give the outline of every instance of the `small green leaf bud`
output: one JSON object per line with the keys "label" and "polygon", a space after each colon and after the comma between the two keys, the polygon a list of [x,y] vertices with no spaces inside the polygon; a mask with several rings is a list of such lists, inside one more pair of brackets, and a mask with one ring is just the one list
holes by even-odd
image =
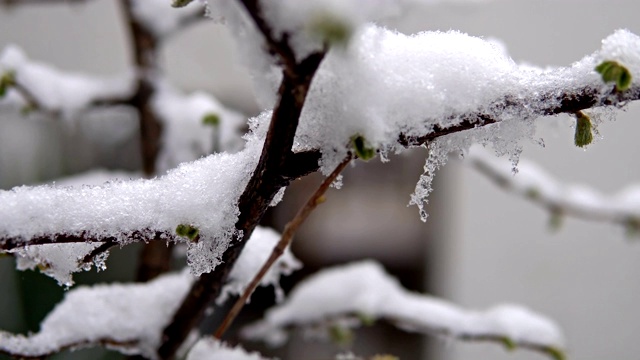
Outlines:
{"label": "small green leaf bud", "polygon": [[203,117],[202,121],[204,125],[208,125],[216,127],[220,124],[220,117],[218,114],[214,113],[208,113],[203,116]]}
{"label": "small green leaf bud", "polygon": [[352,146],[355,151],[357,156],[362,160],[367,161],[375,157],[376,153],[375,149],[369,145],[368,141],[361,135],[358,134],[351,137],[351,142]]}
{"label": "small green leaf bud", "polygon": [[190,4],[193,0],[173,0],[171,6],[175,8],[181,8],[186,6]]}
{"label": "small green leaf bud", "polygon": [[554,231],[558,231],[561,227],[563,223],[563,217],[562,212],[558,210],[554,210],[551,214],[549,221],[549,226],[550,230]]}
{"label": "small green leaf bud", "polygon": [[632,83],[632,76],[630,72],[626,67],[615,61],[605,61],[599,64],[595,69],[602,77],[604,83],[615,82],[617,91],[624,91],[629,89]]}
{"label": "small green leaf bud", "polygon": [[566,355],[563,350],[554,347],[550,347],[546,349],[546,352],[555,360],[566,360]]}
{"label": "small green leaf bud", "polygon": [[511,338],[507,337],[503,337],[502,339],[501,337],[501,341],[505,347],[508,351],[512,351],[516,349],[517,345],[516,344]]}
{"label": "small green leaf bud", "polygon": [[592,127],[591,121],[588,115],[580,111],[576,113],[577,118],[576,123],[574,142],[577,147],[583,147],[590,144],[593,140]]}
{"label": "small green leaf bud", "polygon": [[180,236],[185,237],[192,241],[196,239],[199,234],[199,229],[191,225],[183,224],[181,224],[176,227],[176,234]]}
{"label": "small green leaf bud", "polygon": [[329,328],[329,335],[332,341],[337,344],[342,345],[346,345],[352,343],[354,338],[354,335],[352,330],[346,327],[338,325],[334,325]]}
{"label": "small green leaf bud", "polygon": [[0,98],[4,97],[6,94],[9,88],[10,87],[15,85],[15,72],[13,71],[7,71],[1,76],[0,77]]}
{"label": "small green leaf bud", "polygon": [[329,14],[323,14],[315,17],[309,26],[310,33],[315,36],[332,45],[346,45],[352,35],[353,31],[350,25],[333,15]]}

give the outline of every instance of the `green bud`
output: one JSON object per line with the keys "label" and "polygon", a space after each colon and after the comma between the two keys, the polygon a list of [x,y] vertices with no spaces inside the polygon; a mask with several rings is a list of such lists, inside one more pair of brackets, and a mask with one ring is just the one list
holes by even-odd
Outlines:
{"label": "green bud", "polygon": [[544,350],[555,360],[566,360],[566,355],[564,351],[558,348],[553,347],[549,347]]}
{"label": "green bud", "polygon": [[371,326],[375,324],[376,320],[376,318],[370,315],[363,313],[357,313],[356,315],[361,323],[365,326]]}
{"label": "green bud", "polygon": [[561,227],[563,223],[563,216],[561,212],[559,211],[552,211],[551,216],[549,220],[549,226],[550,230],[554,231],[558,231]]}
{"label": "green bud", "polygon": [[632,76],[630,72],[626,67],[615,61],[605,61],[599,64],[594,70],[601,74],[602,78],[605,83],[614,82],[618,91],[624,91],[629,89],[631,85],[632,81]]}
{"label": "green bud", "polygon": [[516,344],[511,338],[507,337],[503,337],[502,339],[501,337],[501,341],[505,347],[508,351],[512,351],[516,349],[517,345]]}
{"label": "green bud", "polygon": [[311,23],[309,27],[311,34],[332,45],[346,45],[352,35],[353,31],[350,25],[345,23],[335,16],[328,14],[323,14],[316,17]]}
{"label": "green bud", "polygon": [[220,117],[218,114],[214,113],[208,113],[203,116],[203,117],[202,121],[204,125],[208,125],[216,127],[220,124]]}
{"label": "green bud", "polygon": [[386,354],[377,354],[372,357],[371,360],[399,360],[401,359],[397,357],[392,355]]}
{"label": "green bud", "polygon": [[176,227],[176,234],[180,236],[185,237],[192,241],[194,241],[199,234],[199,229],[191,225],[183,224],[181,224]]}
{"label": "green bud", "polygon": [[627,237],[631,238],[634,237],[638,237],[640,234],[640,219],[636,218],[628,218],[625,222],[625,228]]}
{"label": "green bud", "polygon": [[10,87],[15,85],[15,72],[13,71],[7,71],[1,76],[0,77],[0,98],[4,97],[6,94],[9,88]]}
{"label": "green bud", "polygon": [[173,0],[171,6],[175,8],[181,8],[186,6],[190,4],[193,0]]}
{"label": "green bud", "polygon": [[337,344],[342,345],[346,345],[352,343],[354,338],[354,335],[352,330],[346,327],[338,325],[334,325],[329,328],[329,335],[332,341]]}
{"label": "green bud", "polygon": [[576,146],[583,147],[590,144],[593,140],[592,127],[591,121],[588,115],[580,111],[576,115],[577,117],[576,124],[574,141]]}
{"label": "green bud", "polygon": [[369,145],[368,141],[361,135],[358,134],[351,137],[351,142],[352,146],[355,151],[357,156],[362,160],[367,161],[375,157],[376,153],[375,149]]}

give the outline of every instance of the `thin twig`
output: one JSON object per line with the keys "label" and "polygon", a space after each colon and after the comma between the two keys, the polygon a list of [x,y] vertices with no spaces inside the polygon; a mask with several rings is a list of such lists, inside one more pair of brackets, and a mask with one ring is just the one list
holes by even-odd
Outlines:
{"label": "thin twig", "polygon": [[262,279],[277,260],[291,243],[296,232],[303,222],[307,219],[310,214],[320,203],[324,202],[324,194],[329,187],[352,159],[351,153],[349,154],[320,185],[291,221],[287,223],[283,232],[280,240],[272,252],[270,256],[236,302],[214,334],[215,338],[220,339],[224,333],[234,320],[244,306],[251,295],[258,286]]}

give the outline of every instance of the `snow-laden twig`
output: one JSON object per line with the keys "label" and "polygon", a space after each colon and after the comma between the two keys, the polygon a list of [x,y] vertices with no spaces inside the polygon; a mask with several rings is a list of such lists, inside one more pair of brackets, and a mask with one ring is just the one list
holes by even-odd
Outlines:
{"label": "snow-laden twig", "polygon": [[311,213],[320,203],[324,202],[324,194],[352,159],[350,153],[321,184],[311,196],[290,222],[287,223],[278,244],[274,247],[269,257],[263,264],[260,270],[245,289],[229,311],[221,324],[215,332],[214,337],[220,340],[224,333],[234,320],[251,296],[269,270],[290,245],[297,230],[304,222]]}
{"label": "snow-laden twig", "polygon": [[557,325],[549,319],[520,306],[510,305],[501,305],[482,312],[466,310],[440,299],[406,290],[375,261],[363,261],[321,271],[296,286],[285,303],[268,310],[264,319],[246,328],[243,333],[246,338],[264,340],[275,345],[282,343],[287,338],[286,329],[292,326],[315,327],[335,323],[338,319],[353,318],[349,322],[337,322],[344,325],[361,325],[361,319],[390,321],[400,328],[409,331],[443,336],[464,340],[484,340],[500,342],[510,348],[526,348],[546,353],[557,359],[563,358],[563,337]]}
{"label": "snow-laden twig", "polygon": [[[151,359],[157,358],[156,351],[160,343],[162,330],[167,325],[180,302],[187,293],[194,279],[186,270],[181,273],[166,275],[150,282],[141,284],[107,285],[99,285],[91,287],[80,287],[69,291],[62,302],[45,318],[38,333],[26,336],[0,332],[0,352],[19,357],[40,357],[67,349],[100,345],[115,348],[125,353],[137,353]],[[270,229],[258,227],[248,242],[244,252],[235,265],[225,286],[225,293],[239,294],[257,274],[260,265],[268,254],[264,248],[273,248],[280,238],[278,233]],[[279,287],[280,278],[289,274],[300,267],[299,261],[287,250],[259,285]]]}
{"label": "snow-laden twig", "polygon": [[112,105],[127,105],[134,92],[135,77],[133,73],[111,78],[97,77],[84,74],[61,71],[49,65],[29,59],[21,49],[13,44],[4,48],[0,55],[0,74],[11,72],[15,80],[14,86],[9,86],[9,95],[14,90],[18,96],[7,96],[6,100],[0,100],[0,105],[14,105],[30,107],[35,110],[61,115],[69,119],[79,112],[93,106]]}
{"label": "snow-laden twig", "polygon": [[465,157],[471,165],[498,185],[535,203],[547,209],[553,217],[562,216],[569,216],[591,221],[616,223],[625,227],[633,234],[637,233],[640,226],[640,186],[636,185],[628,187],[613,195],[606,195],[586,186],[564,184],[554,178],[536,164],[525,160],[520,161],[517,168],[518,172],[513,174],[513,166],[508,160],[495,157],[481,147],[473,147]]}

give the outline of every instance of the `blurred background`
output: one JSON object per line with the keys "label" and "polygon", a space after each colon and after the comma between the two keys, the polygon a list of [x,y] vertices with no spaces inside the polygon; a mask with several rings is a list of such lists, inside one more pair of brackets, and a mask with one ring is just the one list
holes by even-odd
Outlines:
{"label": "blurred background", "polygon": [[[559,230],[551,230],[547,211],[500,190],[488,179],[454,157],[436,177],[435,191],[430,197],[429,222],[421,223],[416,207],[406,207],[425,160],[426,151],[418,150],[384,164],[376,160],[347,169],[343,190],[329,192],[328,201],[313,214],[295,239],[294,251],[306,267],[287,281],[287,286],[322,267],[365,258],[376,258],[408,288],[434,294],[471,309],[483,309],[505,302],[523,304],[556,320],[566,333],[570,359],[636,358],[640,348],[636,338],[640,330],[640,245],[617,226],[566,219]],[[541,66],[565,66],[600,48],[600,40],[622,27],[639,34],[638,1],[501,0],[463,3],[443,1],[417,7],[401,18],[388,21],[387,25],[404,33],[456,29],[473,35],[502,40],[514,60]],[[0,188],[40,183],[94,168],[136,171],[141,167],[136,120],[124,114],[114,119],[97,114],[72,124],[36,116],[24,117],[17,113],[0,109]],[[0,48],[17,43],[30,57],[64,69],[100,75],[116,75],[130,68],[128,37],[117,1],[95,0],[80,4],[38,4],[0,8]],[[585,150],[574,147],[572,123],[567,116],[539,119],[538,137],[543,138],[545,147],[532,143],[526,144],[522,157],[536,161],[563,182],[587,184],[609,195],[640,180],[639,105],[632,104],[617,114],[617,120],[599,125],[600,139]],[[237,64],[227,28],[204,20],[170,39],[162,50],[161,62],[173,83],[185,90],[205,90],[216,96],[221,102],[250,116],[259,112],[246,71]],[[498,359],[525,360],[544,359],[543,355],[522,351],[508,352],[497,344],[461,343],[409,335],[385,326],[358,332],[353,351],[363,355],[386,352],[408,359]],[[0,328],[16,332],[37,331],[39,321],[64,294],[55,281],[33,272],[15,272],[12,258],[0,258]],[[129,281],[134,277],[137,247],[112,253],[107,272],[78,274],[75,278],[79,284],[97,281]],[[321,179],[314,175],[289,187],[284,200],[264,221],[280,230]],[[340,349],[299,342],[277,353],[283,359],[326,359]],[[119,121],[121,132],[107,137],[104,133],[103,121]],[[60,358],[100,358],[102,351],[63,354]],[[257,294],[266,300],[255,303],[269,304],[270,290]],[[255,317],[256,305],[244,317]]]}

